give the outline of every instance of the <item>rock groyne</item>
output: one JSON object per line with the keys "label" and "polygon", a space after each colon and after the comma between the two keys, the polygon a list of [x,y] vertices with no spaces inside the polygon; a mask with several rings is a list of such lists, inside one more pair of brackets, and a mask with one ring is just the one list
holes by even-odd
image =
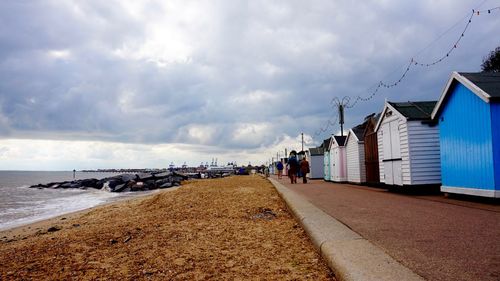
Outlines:
{"label": "rock groyne", "polygon": [[30,186],[32,188],[37,188],[41,189],[45,188],[58,189],[66,189],[70,188],[85,189],[89,188],[102,189],[112,192],[125,192],[142,191],[167,188],[180,185],[183,180],[187,180],[188,176],[178,172],[164,172],[160,173],[125,174],[99,179],[91,178],[71,181],[55,182]]}

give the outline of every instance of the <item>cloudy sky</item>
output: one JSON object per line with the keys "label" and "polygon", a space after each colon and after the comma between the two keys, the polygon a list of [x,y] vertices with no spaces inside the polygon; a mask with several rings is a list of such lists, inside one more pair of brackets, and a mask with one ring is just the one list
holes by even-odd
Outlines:
{"label": "cloudy sky", "polygon": [[[309,1],[270,1],[108,0],[2,0],[0,4],[0,169],[57,170],[123,167],[167,167],[169,163],[197,165],[217,157],[220,162],[261,164],[287,149],[300,149],[300,132],[304,133],[307,146],[315,146],[340,128],[336,125],[322,131],[335,112],[330,103],[333,98],[368,96],[380,80],[391,82],[398,79],[412,57],[426,64],[446,54],[461,34],[473,9],[485,10],[500,6],[500,0],[346,1],[319,0]],[[381,110],[385,99],[399,101],[437,99],[451,71],[479,71],[483,57],[499,45],[500,13],[499,9],[473,16],[470,27],[456,48],[446,60],[432,67],[414,67],[397,87],[381,90],[372,99],[346,111],[346,128],[360,123],[365,115]]]}

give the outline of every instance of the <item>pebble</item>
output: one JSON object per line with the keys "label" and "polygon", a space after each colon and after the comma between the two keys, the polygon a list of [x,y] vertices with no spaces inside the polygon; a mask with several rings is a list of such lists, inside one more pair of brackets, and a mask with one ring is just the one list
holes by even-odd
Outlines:
{"label": "pebble", "polygon": [[48,227],[47,232],[55,232],[61,230],[61,227],[57,226],[53,226],[49,228]]}

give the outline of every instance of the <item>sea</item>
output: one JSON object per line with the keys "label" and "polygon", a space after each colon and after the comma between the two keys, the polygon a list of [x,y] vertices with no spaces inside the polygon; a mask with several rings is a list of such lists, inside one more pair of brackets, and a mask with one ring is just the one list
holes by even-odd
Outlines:
{"label": "sea", "polygon": [[144,195],[144,192],[136,192],[114,193],[103,190],[99,190],[91,188],[85,190],[79,189],[47,189],[29,188],[29,186],[41,183],[44,184],[51,182],[69,181],[74,179],[80,179],[95,178],[99,179],[118,175],[117,173],[77,172],[73,175],[73,171],[0,171],[0,230],[4,230],[61,215],[90,208],[102,204],[140,195]]}

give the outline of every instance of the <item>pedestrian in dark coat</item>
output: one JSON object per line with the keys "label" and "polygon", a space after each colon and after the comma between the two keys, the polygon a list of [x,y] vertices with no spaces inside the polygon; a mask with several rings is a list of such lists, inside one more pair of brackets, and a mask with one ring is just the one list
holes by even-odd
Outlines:
{"label": "pedestrian in dark coat", "polygon": [[282,177],[283,172],[283,168],[284,168],[282,163],[283,162],[279,161],[276,166],[277,166],[278,174],[278,179],[281,179]]}
{"label": "pedestrian in dark coat", "polygon": [[300,162],[300,169],[302,176],[303,182],[304,184],[307,183],[307,173],[309,173],[310,172],[309,163],[306,159],[305,155],[304,157]]}
{"label": "pedestrian in dark coat", "polygon": [[290,152],[290,156],[287,164],[289,168],[288,171],[288,175],[290,179],[292,184],[297,183],[297,174],[299,170],[299,163],[297,159],[297,154],[295,150],[293,150]]}

